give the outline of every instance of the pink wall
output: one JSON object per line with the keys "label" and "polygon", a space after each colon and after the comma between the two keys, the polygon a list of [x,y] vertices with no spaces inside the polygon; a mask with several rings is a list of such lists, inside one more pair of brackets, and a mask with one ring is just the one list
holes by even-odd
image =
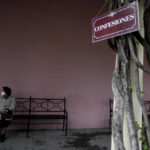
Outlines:
{"label": "pink wall", "polygon": [[102,3],[98,0],[75,1],[77,0],[50,0],[2,0],[0,3],[0,21],[1,19],[0,28],[0,65],[1,71],[0,86],[7,85],[11,87],[13,91],[13,95],[17,97],[27,97],[31,96],[36,97],[66,97],[67,101],[67,108],[69,115],[69,128],[91,128],[108,127],[109,107],[109,98],[112,97],[111,83],[112,73],[114,68],[115,56],[112,50],[107,45],[105,41],[93,44],[91,42],[91,19],[96,15]]}

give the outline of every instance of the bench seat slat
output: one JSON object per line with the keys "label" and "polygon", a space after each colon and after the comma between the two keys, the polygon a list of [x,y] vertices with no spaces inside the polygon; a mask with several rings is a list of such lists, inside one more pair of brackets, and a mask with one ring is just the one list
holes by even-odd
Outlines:
{"label": "bench seat slat", "polygon": [[29,115],[14,115],[13,118],[14,120],[21,119],[19,120],[23,119],[21,120],[25,119],[29,119]]}
{"label": "bench seat slat", "polygon": [[63,115],[30,115],[30,118],[33,119],[65,119],[67,117]]}

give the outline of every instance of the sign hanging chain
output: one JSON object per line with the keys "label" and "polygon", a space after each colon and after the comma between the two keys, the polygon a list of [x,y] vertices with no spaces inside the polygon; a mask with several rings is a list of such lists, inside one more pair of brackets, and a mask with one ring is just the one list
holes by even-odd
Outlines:
{"label": "sign hanging chain", "polygon": [[106,6],[109,1],[110,0],[106,0],[103,6],[102,5],[102,9],[101,7],[100,9],[96,15],[96,17],[100,15],[103,10]]}

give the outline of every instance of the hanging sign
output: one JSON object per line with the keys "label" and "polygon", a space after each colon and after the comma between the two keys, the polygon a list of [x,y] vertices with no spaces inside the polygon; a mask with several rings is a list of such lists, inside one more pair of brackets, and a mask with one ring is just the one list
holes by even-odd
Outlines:
{"label": "hanging sign", "polygon": [[136,31],[140,29],[139,16],[139,12],[138,1],[135,1],[135,2],[128,4],[125,6],[121,8],[115,10],[102,16],[93,18],[92,21],[92,42],[96,42],[114,37],[132,32]]}

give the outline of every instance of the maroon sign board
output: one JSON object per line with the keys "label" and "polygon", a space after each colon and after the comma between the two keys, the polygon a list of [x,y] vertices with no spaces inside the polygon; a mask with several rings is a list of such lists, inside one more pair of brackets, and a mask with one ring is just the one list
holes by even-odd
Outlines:
{"label": "maroon sign board", "polygon": [[112,11],[113,12],[107,13],[99,17],[96,17],[92,19],[92,42],[96,42],[114,37],[132,32],[136,31],[140,29],[139,16],[139,12],[138,1],[135,1],[135,2],[128,4],[127,5],[123,7]]}

